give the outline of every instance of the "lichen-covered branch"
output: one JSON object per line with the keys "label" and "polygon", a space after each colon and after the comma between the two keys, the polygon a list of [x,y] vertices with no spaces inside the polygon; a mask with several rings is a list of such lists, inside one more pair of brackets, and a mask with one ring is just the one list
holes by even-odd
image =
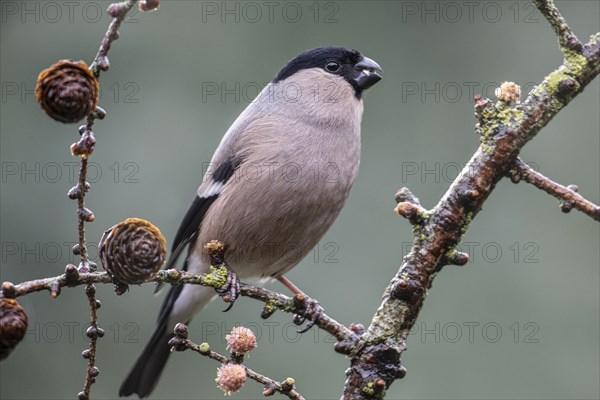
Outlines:
{"label": "lichen-covered branch", "polygon": [[356,349],[349,369],[342,399],[366,399],[383,398],[387,389],[395,380],[403,377],[406,371],[400,362],[400,356],[407,347],[406,339],[415,322],[436,274],[447,264],[465,264],[467,256],[456,251],[456,247],[498,182],[513,168],[521,149],[600,72],[600,33],[595,34],[583,47],[571,31],[551,0],[536,0],[535,3],[558,35],[565,62],[551,73],[531,92],[523,103],[516,106],[510,104],[519,96],[497,96],[501,99],[496,103],[481,97],[475,98],[475,110],[478,121],[476,130],[481,136],[481,145],[440,201],[432,210],[425,210],[405,187],[396,197],[399,202],[396,212],[411,222],[415,235],[410,252],[404,257],[401,267],[384,292],[383,300]]}
{"label": "lichen-covered branch", "polygon": [[568,25],[566,21],[562,16],[556,6],[553,0],[533,0],[537,8],[548,21],[558,37],[560,47],[575,50],[581,49],[582,44]]}
{"label": "lichen-covered branch", "polygon": [[600,207],[585,198],[578,193],[578,187],[575,185],[563,186],[553,181],[542,174],[536,171],[521,160],[517,159],[513,167],[509,173],[512,180],[516,183],[521,179],[533,185],[558,199],[563,212],[569,212],[573,207],[600,222]]}

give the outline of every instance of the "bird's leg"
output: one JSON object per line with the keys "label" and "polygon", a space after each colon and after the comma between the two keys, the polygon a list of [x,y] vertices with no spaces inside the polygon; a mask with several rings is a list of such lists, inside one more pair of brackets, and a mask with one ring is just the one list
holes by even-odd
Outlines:
{"label": "bird's leg", "polygon": [[292,292],[295,294],[306,296],[306,294],[288,279],[286,277],[282,276],[277,278],[280,283],[281,283]]}
{"label": "bird's leg", "polygon": [[304,333],[314,326],[321,316],[323,315],[324,311],[323,307],[314,299],[308,296],[287,278],[282,276],[277,278],[282,284],[295,294],[294,301],[298,308],[303,308],[303,314],[294,314],[293,322],[297,325],[302,325],[308,318],[308,322],[304,329],[299,330],[298,333]]}
{"label": "bird's leg", "polygon": [[222,312],[227,312],[232,308],[240,293],[240,283],[239,279],[237,275],[234,271],[229,268],[227,268],[228,273],[226,282],[222,287],[216,290],[220,297],[226,302],[230,303],[229,306]]}

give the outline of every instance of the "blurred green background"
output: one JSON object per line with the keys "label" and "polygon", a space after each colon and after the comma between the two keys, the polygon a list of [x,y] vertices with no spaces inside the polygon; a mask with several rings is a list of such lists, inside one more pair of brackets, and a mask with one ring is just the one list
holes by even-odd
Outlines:
{"label": "blurred green background", "polygon": [[[288,59],[307,49],[327,44],[353,47],[379,62],[385,71],[384,80],[369,91],[365,100],[361,172],[343,213],[316,249],[288,277],[320,302],[328,313],[344,323],[359,322],[367,325],[412,238],[410,224],[392,214],[396,189],[407,185],[427,207],[433,207],[480,143],[473,132],[472,94],[493,95],[494,88],[505,79],[522,84],[525,93],[562,62],[556,39],[547,22],[526,2],[360,1],[233,2],[164,1],[158,12],[130,16],[110,54],[111,70],[101,75],[102,93],[100,105],[108,111],[107,119],[96,124],[97,149],[91,159],[89,204],[97,219],[87,227],[93,253],[103,230],[129,216],[150,219],[171,240],[207,165],[226,128]],[[434,283],[402,359],[409,373],[389,389],[388,399],[597,399],[599,395],[599,225],[580,213],[562,214],[554,199],[530,186],[502,181],[465,235],[462,249],[472,257],[466,267],[446,267]],[[92,60],[110,19],[105,12],[108,2],[66,1],[1,2],[1,245],[1,279],[16,282],[60,274],[74,258],[68,249],[76,240],[75,204],[65,196],[75,181],[76,162],[67,149],[78,138],[77,128],[48,119],[35,102],[33,91],[38,72],[62,58]],[[0,366],[2,399],[73,399],[82,386],[85,364],[79,353],[87,346],[84,336],[88,314],[83,288],[67,289],[54,301],[44,292],[19,299],[30,316],[27,338]],[[339,399],[349,361],[334,351],[331,338],[315,329],[298,337],[289,315],[278,313],[266,321],[260,319],[261,304],[243,297],[228,314],[223,303],[214,301],[191,325],[191,338],[225,351],[223,336],[236,324],[245,324],[259,334],[259,346],[246,365],[278,380],[292,375],[306,399]],[[583,195],[598,204],[600,159],[599,83],[597,79],[526,146],[521,156],[543,173],[564,184],[576,183]],[[151,334],[162,297],[152,296],[153,286],[132,287],[130,293],[117,298],[108,284],[98,288],[100,322],[107,334],[99,343],[98,366],[102,372],[92,390],[94,399],[115,399],[121,381]],[[188,352],[174,354],[154,394],[155,399],[218,399],[224,395],[215,387],[216,363]],[[558,1],[560,9],[582,41],[600,29],[599,1]],[[250,381],[235,399],[261,398],[261,386]]]}

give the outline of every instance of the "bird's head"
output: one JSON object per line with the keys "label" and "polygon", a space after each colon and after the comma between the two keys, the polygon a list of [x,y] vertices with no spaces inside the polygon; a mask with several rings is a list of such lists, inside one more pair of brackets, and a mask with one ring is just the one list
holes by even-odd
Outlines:
{"label": "bird's head", "polygon": [[341,77],[351,85],[357,98],[361,98],[363,91],[369,88],[382,79],[381,75],[382,69],[376,62],[357,51],[341,47],[321,47],[306,51],[293,58],[282,68],[273,81],[276,84],[305,70],[316,69],[320,69],[328,74]]}

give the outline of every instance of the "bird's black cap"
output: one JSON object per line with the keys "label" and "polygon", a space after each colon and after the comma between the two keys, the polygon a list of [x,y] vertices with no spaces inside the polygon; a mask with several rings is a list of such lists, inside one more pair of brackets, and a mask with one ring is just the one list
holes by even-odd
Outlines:
{"label": "bird's black cap", "polygon": [[290,77],[301,70],[315,68],[320,68],[329,73],[341,76],[352,85],[355,90],[356,96],[360,98],[363,90],[368,88],[381,79],[377,72],[383,72],[377,63],[372,60],[365,57],[358,51],[341,47],[320,47],[303,52],[289,61],[279,72],[272,82],[277,83]]}

